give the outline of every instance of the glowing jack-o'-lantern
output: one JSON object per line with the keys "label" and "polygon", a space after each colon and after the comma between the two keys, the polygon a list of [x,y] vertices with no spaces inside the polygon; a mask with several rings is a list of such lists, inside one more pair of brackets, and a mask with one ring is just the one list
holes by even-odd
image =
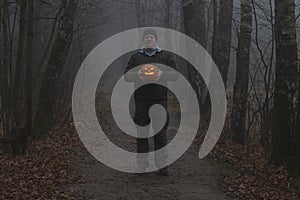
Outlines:
{"label": "glowing jack-o'-lantern", "polygon": [[142,79],[147,80],[154,80],[158,79],[160,75],[160,71],[158,67],[155,66],[150,64],[147,64],[145,65],[140,68],[139,75],[140,75]]}

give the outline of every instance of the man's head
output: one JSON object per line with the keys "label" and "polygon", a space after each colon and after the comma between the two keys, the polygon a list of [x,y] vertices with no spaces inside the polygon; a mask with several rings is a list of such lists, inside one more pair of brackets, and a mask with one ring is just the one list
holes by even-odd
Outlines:
{"label": "man's head", "polygon": [[155,29],[151,28],[147,28],[143,33],[143,40],[146,48],[153,48],[157,46],[157,31],[156,33]]}

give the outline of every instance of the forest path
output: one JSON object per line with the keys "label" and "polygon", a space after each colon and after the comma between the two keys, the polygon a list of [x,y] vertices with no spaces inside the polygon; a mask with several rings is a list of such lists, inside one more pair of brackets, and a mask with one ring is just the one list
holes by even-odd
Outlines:
{"label": "forest path", "polygon": [[95,159],[87,152],[82,152],[80,159],[76,165],[76,171],[85,179],[86,183],[72,187],[72,188],[78,196],[84,199],[128,199],[132,200],[149,199],[182,199],[191,200],[195,199],[208,200],[218,200],[229,199],[220,189],[220,184],[218,168],[211,160],[207,159],[201,160],[197,158],[197,148],[191,147],[184,155],[169,167],[170,171],[170,176],[167,177],[161,176],[154,172],[141,175],[120,172],[110,168],[99,162]]}
{"label": "forest path", "polygon": [[[198,159],[199,145],[193,143],[187,151],[176,161],[169,166],[170,176],[160,176],[157,172],[153,172],[142,174],[133,174],[121,172],[108,167],[98,161],[86,150],[81,151],[78,157],[74,164],[75,171],[83,178],[85,183],[71,186],[71,188],[81,199],[102,199],[107,200],[114,199],[122,199],[137,200],[144,199],[148,200],[165,199],[183,199],[192,200],[196,199],[207,200],[216,200],[231,199],[222,192],[220,167],[215,161],[209,158],[202,159]],[[106,128],[103,128],[105,132],[111,141],[122,148],[131,151],[135,152],[136,143],[135,138],[129,136],[113,126],[107,125],[110,124],[110,120],[106,120]],[[171,110],[170,112],[170,124],[168,130],[168,141],[170,141],[174,135],[178,121],[178,115]],[[153,147],[153,140],[150,138],[150,148]]]}

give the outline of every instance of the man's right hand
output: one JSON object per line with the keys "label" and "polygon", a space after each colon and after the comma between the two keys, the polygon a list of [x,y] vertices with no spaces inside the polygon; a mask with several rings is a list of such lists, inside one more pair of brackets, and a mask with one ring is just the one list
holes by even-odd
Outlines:
{"label": "man's right hand", "polygon": [[127,82],[136,82],[139,78],[137,71],[132,71],[134,72],[126,72],[124,75],[124,80]]}

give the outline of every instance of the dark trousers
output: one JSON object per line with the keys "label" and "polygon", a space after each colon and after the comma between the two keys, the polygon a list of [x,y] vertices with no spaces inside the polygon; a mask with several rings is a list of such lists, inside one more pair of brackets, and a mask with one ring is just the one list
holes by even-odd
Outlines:
{"label": "dark trousers", "polygon": [[[151,106],[155,104],[159,104],[163,106],[165,109],[167,111],[167,100],[148,100],[146,101],[135,101],[135,113],[134,120],[137,125],[141,126],[145,126],[149,124],[150,123],[149,110]],[[154,149],[155,151],[167,145],[167,136],[166,132],[169,122],[169,118],[168,111],[167,113],[167,118],[166,123],[165,123],[163,128],[158,132],[157,127],[155,127],[155,123],[152,123],[153,132],[158,133],[154,135]],[[149,145],[148,138],[137,138],[137,153],[145,153],[149,152]],[[146,155],[137,154],[137,163],[139,167],[146,168],[148,167],[148,161],[147,157],[144,156]],[[165,150],[162,155],[162,157],[155,157],[155,163],[157,164],[160,162],[165,162],[167,158],[167,153]]]}

